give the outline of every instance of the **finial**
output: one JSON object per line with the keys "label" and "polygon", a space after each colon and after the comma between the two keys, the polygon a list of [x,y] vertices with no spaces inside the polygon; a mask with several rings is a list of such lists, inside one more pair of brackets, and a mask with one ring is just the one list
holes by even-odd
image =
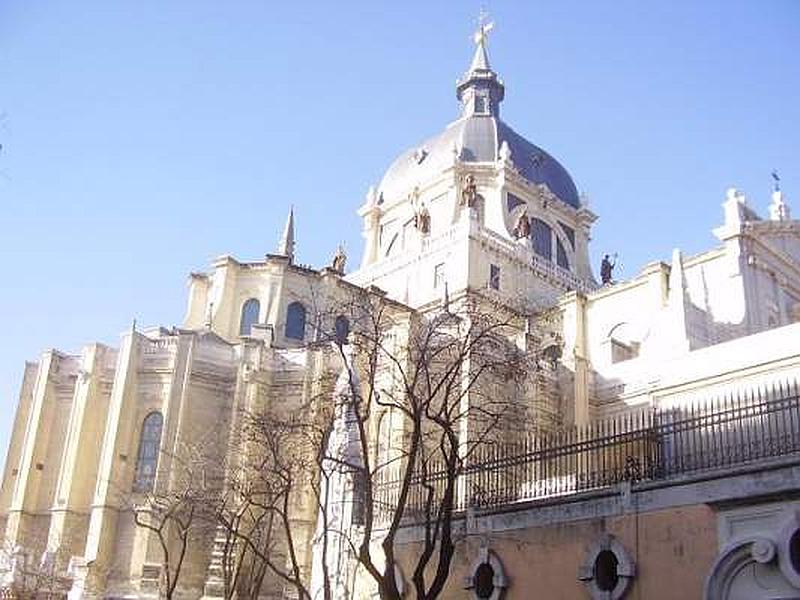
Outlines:
{"label": "finial", "polygon": [[488,39],[488,33],[494,28],[494,23],[489,21],[489,17],[488,13],[484,7],[481,7],[479,14],[478,23],[479,28],[473,36],[474,42],[478,45],[485,45]]}
{"label": "finial", "polygon": [[279,242],[277,254],[284,256],[289,258],[290,263],[294,261],[295,238],[294,233],[294,225],[293,206],[290,206],[290,210],[287,219],[283,234]]}
{"label": "finial", "polygon": [[774,181],[774,188],[771,197],[772,201],[769,207],[770,220],[777,221],[787,221],[791,219],[789,207],[786,203],[780,184],[780,178],[776,170],[772,170],[772,177]]}

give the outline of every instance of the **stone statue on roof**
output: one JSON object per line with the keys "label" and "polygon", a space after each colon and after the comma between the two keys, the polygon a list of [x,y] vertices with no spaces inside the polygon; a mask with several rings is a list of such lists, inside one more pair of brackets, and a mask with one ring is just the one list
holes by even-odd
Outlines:
{"label": "stone statue on roof", "polygon": [[470,173],[465,177],[464,184],[461,195],[461,206],[465,206],[471,208],[476,208],[478,199],[477,188],[474,175]]}
{"label": "stone statue on roof", "polygon": [[601,276],[601,281],[603,285],[609,285],[613,283],[613,270],[615,266],[616,262],[616,253],[613,260],[610,258],[608,254],[605,254],[602,260],[600,272]]}
{"label": "stone statue on roof", "polygon": [[343,244],[339,244],[336,252],[332,260],[331,267],[332,270],[340,274],[344,274],[347,256],[342,245]]}
{"label": "stone statue on roof", "polygon": [[415,213],[414,222],[416,229],[423,234],[428,234],[430,231],[430,225],[431,217],[426,205],[422,204]]}
{"label": "stone statue on roof", "polygon": [[523,239],[529,237],[531,232],[531,223],[526,211],[522,211],[517,218],[514,227],[513,233],[516,239]]}

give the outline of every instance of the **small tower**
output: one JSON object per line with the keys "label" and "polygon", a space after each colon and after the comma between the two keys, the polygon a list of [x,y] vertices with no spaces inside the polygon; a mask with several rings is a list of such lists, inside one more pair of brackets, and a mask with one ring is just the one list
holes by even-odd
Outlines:
{"label": "small tower", "polygon": [[456,93],[462,107],[461,112],[464,117],[475,115],[486,115],[499,116],[499,105],[504,97],[504,85],[490,66],[487,49],[488,34],[493,27],[492,23],[482,23],[474,36],[476,48],[469,70],[457,84]]}
{"label": "small tower", "polygon": [[283,234],[278,245],[277,254],[281,256],[285,256],[289,259],[290,263],[294,262],[295,239],[294,230],[294,223],[293,208],[291,206],[287,219]]}

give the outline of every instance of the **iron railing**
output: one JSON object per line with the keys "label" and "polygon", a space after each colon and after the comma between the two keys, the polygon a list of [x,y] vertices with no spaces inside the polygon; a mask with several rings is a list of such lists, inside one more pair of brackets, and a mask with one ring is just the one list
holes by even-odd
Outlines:
{"label": "iron railing", "polygon": [[[798,381],[740,392],[712,401],[671,408],[655,408],[629,413],[580,428],[575,427],[555,432],[526,434],[513,441],[484,443],[474,448],[456,477],[456,509],[497,507],[516,502],[550,498],[605,488],[622,483],[671,479],[696,473],[722,470],[763,460],[800,453],[800,400]],[[427,473],[414,476],[403,516],[413,519],[421,517],[431,492],[435,511],[449,477],[442,463],[427,464]],[[401,483],[398,477],[385,477],[375,483],[375,495],[380,513],[389,514],[396,505]]]}

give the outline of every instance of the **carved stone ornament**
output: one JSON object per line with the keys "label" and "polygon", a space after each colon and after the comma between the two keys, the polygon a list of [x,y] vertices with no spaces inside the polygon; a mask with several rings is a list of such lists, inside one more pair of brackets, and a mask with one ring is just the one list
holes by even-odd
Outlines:
{"label": "carved stone ornament", "polygon": [[744,540],[739,540],[724,549],[715,563],[706,582],[704,600],[723,600],[728,597],[732,585],[737,574],[750,563],[767,564],[774,559],[776,551],[774,542],[766,537],[755,537]]}
{"label": "carved stone ornament", "polygon": [[778,535],[777,546],[779,557],[779,567],[783,575],[792,586],[800,590],[800,510],[795,510],[783,525]]}

